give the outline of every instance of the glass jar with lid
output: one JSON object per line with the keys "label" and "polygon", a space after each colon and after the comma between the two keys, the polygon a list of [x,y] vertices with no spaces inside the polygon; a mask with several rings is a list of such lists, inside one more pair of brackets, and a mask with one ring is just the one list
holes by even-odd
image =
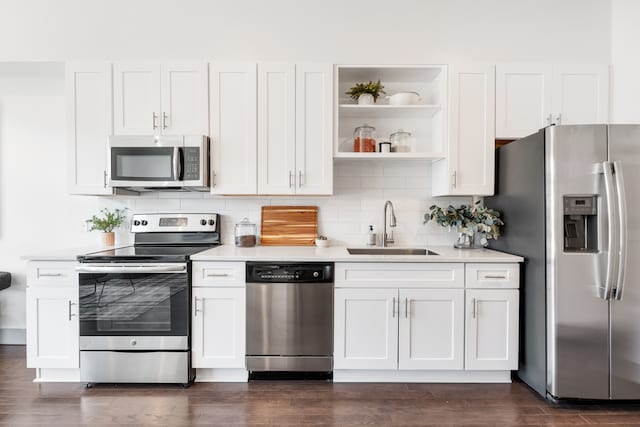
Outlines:
{"label": "glass jar with lid", "polygon": [[396,152],[414,152],[414,143],[413,138],[411,133],[402,129],[400,129],[390,135],[391,149]]}
{"label": "glass jar with lid", "polygon": [[249,218],[243,218],[243,220],[235,225],[235,247],[255,247],[257,239],[256,232],[257,229],[256,224],[250,222]]}
{"label": "glass jar with lid", "polygon": [[354,152],[375,152],[376,143],[375,138],[375,127],[370,126],[365,123],[365,124],[356,128],[354,132]]}

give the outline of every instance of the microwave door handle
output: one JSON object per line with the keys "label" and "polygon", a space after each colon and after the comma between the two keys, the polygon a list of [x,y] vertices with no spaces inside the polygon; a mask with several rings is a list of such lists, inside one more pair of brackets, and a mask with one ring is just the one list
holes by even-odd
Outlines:
{"label": "microwave door handle", "polygon": [[173,181],[179,181],[180,179],[180,148],[178,147],[173,147],[172,163],[173,171]]}
{"label": "microwave door handle", "polygon": [[627,208],[623,169],[621,161],[613,161],[614,173],[618,204],[618,246],[619,244],[617,276],[615,291],[615,300],[622,300],[625,281],[628,246],[627,223]]}

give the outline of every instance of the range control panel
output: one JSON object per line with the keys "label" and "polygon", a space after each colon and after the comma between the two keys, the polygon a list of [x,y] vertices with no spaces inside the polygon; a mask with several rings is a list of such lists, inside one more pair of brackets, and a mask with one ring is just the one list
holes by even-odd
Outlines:
{"label": "range control panel", "polygon": [[246,282],[251,283],[298,283],[311,282],[328,283],[333,282],[333,273],[334,267],[333,263],[300,263],[282,264],[255,262],[247,262],[246,267]]}
{"label": "range control panel", "polygon": [[201,213],[181,214],[134,214],[131,219],[131,233],[178,232],[219,232],[218,214],[212,213]]}

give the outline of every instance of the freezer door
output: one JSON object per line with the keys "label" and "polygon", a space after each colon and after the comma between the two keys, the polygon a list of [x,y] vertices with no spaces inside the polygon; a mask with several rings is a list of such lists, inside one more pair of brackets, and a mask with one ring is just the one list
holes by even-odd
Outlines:
{"label": "freezer door", "polygon": [[[607,125],[577,125],[573,126],[554,126],[547,128],[545,137],[547,248],[547,392],[557,398],[609,399],[609,315],[608,302],[599,296],[603,289],[607,269],[608,225],[606,197],[602,172],[603,162],[607,161]],[[595,195],[597,212],[597,243],[594,251],[565,251],[565,237],[570,237],[571,230],[565,227],[565,213],[564,196]],[[576,218],[569,217],[570,222]]]}
{"label": "freezer door", "polygon": [[[609,130],[609,151],[610,161],[616,162],[617,167],[615,171],[618,183],[623,177],[624,189],[620,195],[621,202],[626,201],[626,213],[627,233],[623,233],[621,245],[624,249],[626,237],[626,275],[624,267],[619,269],[624,276],[623,290],[619,285],[611,304],[611,399],[640,399],[640,262],[640,191],[640,125],[610,125]],[[624,221],[624,214],[621,219],[621,225]]]}

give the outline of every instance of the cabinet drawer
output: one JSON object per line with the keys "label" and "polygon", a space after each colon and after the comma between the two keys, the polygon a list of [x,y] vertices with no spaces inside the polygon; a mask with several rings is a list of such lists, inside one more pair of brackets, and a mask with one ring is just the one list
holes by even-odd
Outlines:
{"label": "cabinet drawer", "polygon": [[67,262],[57,261],[40,261],[29,263],[27,275],[27,286],[52,285],[78,286],[78,275],[75,269],[78,263],[71,261]]}
{"label": "cabinet drawer", "polygon": [[193,282],[193,286],[245,286],[245,262],[194,262],[192,274]]}
{"label": "cabinet drawer", "polygon": [[486,264],[466,264],[466,288],[504,289],[519,289],[519,264]]}
{"label": "cabinet drawer", "polygon": [[464,264],[458,263],[335,263],[335,281],[336,287],[373,287],[386,288],[390,287],[401,288],[464,288]]}

